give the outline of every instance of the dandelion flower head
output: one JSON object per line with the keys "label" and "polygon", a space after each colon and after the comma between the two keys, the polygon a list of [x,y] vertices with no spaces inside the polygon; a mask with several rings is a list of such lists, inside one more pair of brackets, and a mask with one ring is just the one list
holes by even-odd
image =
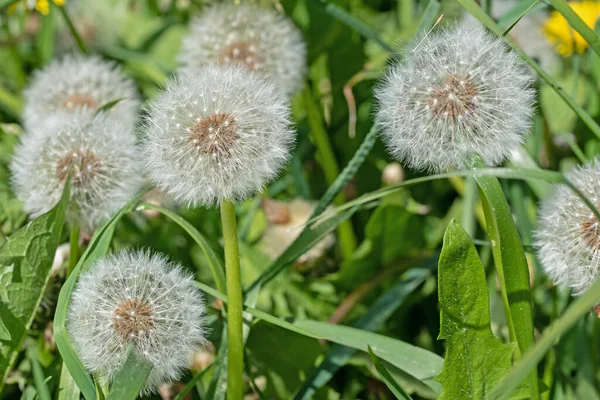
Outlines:
{"label": "dandelion flower head", "polygon": [[444,172],[451,168],[464,169],[468,158],[477,153],[486,165],[493,166],[500,164],[520,145],[529,129],[533,109],[534,93],[531,87],[533,78],[528,69],[515,53],[509,51],[504,42],[478,27],[458,25],[452,28],[438,31],[417,39],[408,46],[400,59],[394,62],[376,92],[376,96],[379,102],[376,121],[380,126],[384,140],[393,156],[414,169]]}
{"label": "dandelion flower head", "polygon": [[146,137],[144,143],[145,158],[149,175],[157,186],[179,203],[191,206],[216,204],[225,198],[234,201],[239,201],[261,190],[263,186],[275,177],[287,162],[295,138],[290,125],[290,111],[286,100],[274,86],[246,69],[235,65],[209,65],[196,70],[183,71],[151,104],[146,123]]}
{"label": "dandelion flower head", "polygon": [[303,78],[306,68],[306,49],[301,33],[295,25],[281,13],[271,9],[247,5],[239,5],[222,3],[211,6],[191,22],[189,34],[184,38],[180,55],[180,61],[184,67],[197,67],[204,64],[227,64],[231,63],[243,66],[253,71],[260,71],[288,96],[292,96],[303,85]]}
{"label": "dandelion flower head", "polygon": [[[581,54],[588,48],[588,43],[581,35],[574,30],[563,16],[557,11],[552,11],[549,17],[543,26],[542,31],[550,43],[554,45],[558,53],[565,57],[569,57],[575,52]],[[596,1],[583,1],[579,2],[569,2],[568,4],[573,10],[584,22],[588,26],[593,29],[600,15],[600,2]]]}
{"label": "dandelion flower head", "polygon": [[13,186],[18,198],[24,203],[24,210],[35,217],[49,211],[58,201],[62,195],[65,181],[71,169],[71,204],[67,216],[68,221],[73,225],[78,225],[85,231],[91,232],[101,222],[108,218],[135,195],[143,183],[143,167],[136,144],[136,138],[132,129],[126,127],[120,122],[107,117],[104,112],[93,118],[88,111],[81,110],[69,115],[58,115],[48,119],[45,125],[37,128],[25,134],[17,148],[11,165]]}
{"label": "dandelion flower head", "polygon": [[144,251],[126,251],[100,259],[89,270],[81,275],[71,301],[67,321],[67,329],[75,348],[85,367],[92,373],[98,373],[111,380],[124,362],[130,347],[152,363],[153,367],[146,381],[143,391],[147,394],[155,391],[160,384],[178,379],[184,369],[189,368],[194,354],[206,342],[204,325],[205,307],[202,293],[194,286],[192,277],[183,271],[179,265],[174,264],[161,255],[153,255]]}
{"label": "dandelion flower head", "polygon": [[127,126],[133,127],[137,121],[138,117],[139,98],[133,82],[127,78],[115,63],[106,61],[97,56],[69,55],[52,62],[43,69],[35,73],[32,81],[24,92],[25,102],[23,120],[27,129],[33,129],[46,123],[47,119],[58,113],[68,114],[80,109],[95,111],[109,102],[120,100],[106,112],[112,118],[118,119]]}
{"label": "dandelion flower head", "polygon": [[[543,201],[539,213],[539,221],[535,235],[539,258],[546,273],[555,284],[572,290],[575,295],[580,294],[588,288],[600,273],[600,225],[594,214],[579,197],[574,194],[572,190],[565,186],[557,186],[553,194],[547,199]],[[598,208],[600,204],[600,160],[596,159],[592,163],[574,168],[567,174],[567,178]]]}

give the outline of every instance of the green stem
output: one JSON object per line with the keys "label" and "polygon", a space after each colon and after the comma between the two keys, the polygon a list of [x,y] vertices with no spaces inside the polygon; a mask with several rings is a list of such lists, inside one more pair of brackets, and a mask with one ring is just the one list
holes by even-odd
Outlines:
{"label": "green stem", "polygon": [[227,400],[241,400],[243,395],[243,336],[242,329],[243,325],[242,316],[243,303],[241,279],[235,209],[234,204],[230,201],[225,199],[221,203],[221,214],[224,242],[226,274],[228,305],[227,311],[228,313],[228,371]]}
{"label": "green stem", "polygon": [[475,237],[476,229],[475,218],[477,198],[477,185],[475,179],[471,177],[467,177],[465,180],[465,191],[463,195],[463,202],[461,224],[463,228],[472,238]]}
{"label": "green stem", "polygon": [[552,389],[554,378],[554,368],[556,360],[554,352],[551,348],[546,357],[546,361],[543,374],[543,382],[549,389],[545,392],[541,394],[541,400],[551,400]]}
{"label": "green stem", "polygon": [[78,47],[83,54],[89,53],[83,40],[77,31],[67,11],[65,6],[58,7],[64,19],[68,26],[70,31],[76,42]]}
{"label": "green stem", "polygon": [[[306,109],[308,122],[310,126],[311,136],[317,149],[319,157],[319,162],[323,171],[328,185],[332,185],[340,174],[340,169],[336,161],[335,155],[330,140],[324,127],[320,111],[312,95],[311,91],[307,88],[304,92],[304,104]],[[350,219],[338,226],[338,234],[341,252],[344,259],[347,260],[351,258],[357,245],[357,240],[354,234]],[[339,193],[334,199],[334,204],[339,205],[344,204],[345,200],[343,193]]]}
{"label": "green stem", "polygon": [[69,261],[67,273],[67,276],[69,276],[76,266],[79,259],[79,244],[80,228],[78,225],[74,225],[71,229],[70,236],[70,242]]}
{"label": "green stem", "polygon": [[400,29],[402,31],[406,30],[413,23],[414,19],[414,11],[413,0],[398,0],[398,17]]}

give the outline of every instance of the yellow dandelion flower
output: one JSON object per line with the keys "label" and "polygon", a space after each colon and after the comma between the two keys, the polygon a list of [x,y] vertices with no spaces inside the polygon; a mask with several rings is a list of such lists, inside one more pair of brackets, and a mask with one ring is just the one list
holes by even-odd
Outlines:
{"label": "yellow dandelion flower", "polygon": [[[583,37],[576,32],[559,12],[553,11],[541,30],[550,42],[554,45],[558,53],[566,57],[570,56],[575,52],[582,53],[587,49],[588,44]],[[580,2],[569,2],[569,5],[573,10],[589,27],[594,28],[596,22],[600,16],[600,2],[596,1],[584,1]]]}
{"label": "yellow dandelion flower", "polygon": [[[22,0],[21,4],[23,4],[26,10],[36,10],[43,15],[48,15],[50,10],[50,5],[49,0]],[[9,12],[14,12],[19,8],[19,3],[16,3],[9,7]],[[63,6],[66,0],[52,0],[53,3],[58,6]]]}

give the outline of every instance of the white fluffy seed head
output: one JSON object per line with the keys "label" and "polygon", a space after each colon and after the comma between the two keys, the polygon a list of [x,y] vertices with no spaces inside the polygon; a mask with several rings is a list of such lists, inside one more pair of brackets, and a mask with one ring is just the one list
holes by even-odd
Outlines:
{"label": "white fluffy seed head", "polygon": [[478,154],[486,165],[495,166],[507,159],[513,149],[519,146],[530,127],[530,122],[533,112],[534,92],[531,86],[534,80],[528,69],[514,52],[510,52],[504,42],[480,28],[458,25],[452,28],[418,38],[403,52],[402,59],[395,62],[375,93],[378,100],[377,121],[381,127],[383,137],[392,155],[414,169],[435,172],[444,172],[451,168],[464,169],[466,160],[474,154]]}
{"label": "white fluffy seed head", "polygon": [[63,58],[52,62],[42,70],[35,72],[33,79],[24,93],[25,101],[23,120],[26,130],[33,130],[44,125],[49,118],[57,113],[72,113],[78,110],[83,109],[94,111],[106,104],[117,99],[122,99],[106,112],[109,116],[120,121],[127,127],[134,127],[138,119],[137,114],[140,102],[133,82],[127,78],[115,63],[106,61],[97,56],[68,55]]}
{"label": "white fluffy seed head", "polygon": [[253,71],[260,71],[290,98],[301,88],[306,68],[306,48],[301,33],[291,20],[275,10],[247,5],[238,5],[223,3],[211,6],[191,22],[189,34],[184,38],[179,58],[183,68],[196,67],[205,64],[225,64],[234,63],[245,67]]}
{"label": "white fluffy seed head", "polygon": [[143,166],[136,144],[136,138],[132,128],[125,127],[121,122],[108,117],[102,113],[93,118],[89,111],[80,110],[68,115],[60,114],[48,118],[44,124],[25,134],[16,149],[11,166],[13,187],[17,196],[24,204],[24,210],[35,217],[48,211],[56,204],[61,197],[68,172],[72,169],[71,180],[71,202],[67,216],[68,223],[78,225],[84,230],[90,232],[101,222],[118,210],[137,193],[143,183]]}
{"label": "white fluffy seed head", "polygon": [[183,71],[151,104],[146,123],[146,137],[144,141],[144,151],[148,172],[155,184],[179,203],[190,206],[215,204],[225,198],[234,201],[239,201],[255,193],[276,176],[289,159],[290,149],[294,142],[294,134],[290,126],[290,112],[286,100],[274,86],[244,68],[233,65],[222,66],[213,65],[194,70]]}
{"label": "white fluffy seed head", "polygon": [[[586,206],[584,202],[565,186],[561,185],[556,187],[553,194],[547,199],[543,201],[539,213],[538,227],[535,233],[536,242],[539,258],[547,274],[554,283],[562,287],[571,289],[575,295],[579,295],[589,287],[600,273],[600,227],[598,221],[592,211]],[[591,163],[575,168],[567,174],[567,178],[598,208],[600,204],[600,158]]]}
{"label": "white fluffy seed head", "polygon": [[204,325],[205,309],[202,293],[194,286],[192,277],[183,271],[180,266],[169,261],[164,256],[151,254],[144,251],[125,252],[110,255],[96,262],[88,272],[82,274],[73,293],[67,321],[67,329],[76,351],[86,368],[93,373],[99,373],[110,380],[124,363],[129,346],[153,363],[153,367],[143,388],[144,393],[154,392],[160,384],[178,379],[184,369],[189,368],[195,352],[206,342]]}

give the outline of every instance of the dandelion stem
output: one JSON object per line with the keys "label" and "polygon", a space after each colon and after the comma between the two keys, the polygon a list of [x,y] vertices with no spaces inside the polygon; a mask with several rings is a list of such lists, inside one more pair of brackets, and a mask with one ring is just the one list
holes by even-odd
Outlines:
{"label": "dandelion stem", "polygon": [[70,237],[70,242],[69,261],[67,273],[67,276],[69,276],[76,266],[79,259],[79,245],[80,227],[74,224],[71,228]]}
{"label": "dandelion stem", "polygon": [[236,218],[234,204],[230,201],[225,199],[221,203],[221,215],[223,232],[225,256],[227,290],[228,304],[227,312],[228,334],[228,371],[227,400],[238,400],[242,399],[243,393],[243,360],[242,309],[243,305],[242,290],[237,232],[236,225]]}

